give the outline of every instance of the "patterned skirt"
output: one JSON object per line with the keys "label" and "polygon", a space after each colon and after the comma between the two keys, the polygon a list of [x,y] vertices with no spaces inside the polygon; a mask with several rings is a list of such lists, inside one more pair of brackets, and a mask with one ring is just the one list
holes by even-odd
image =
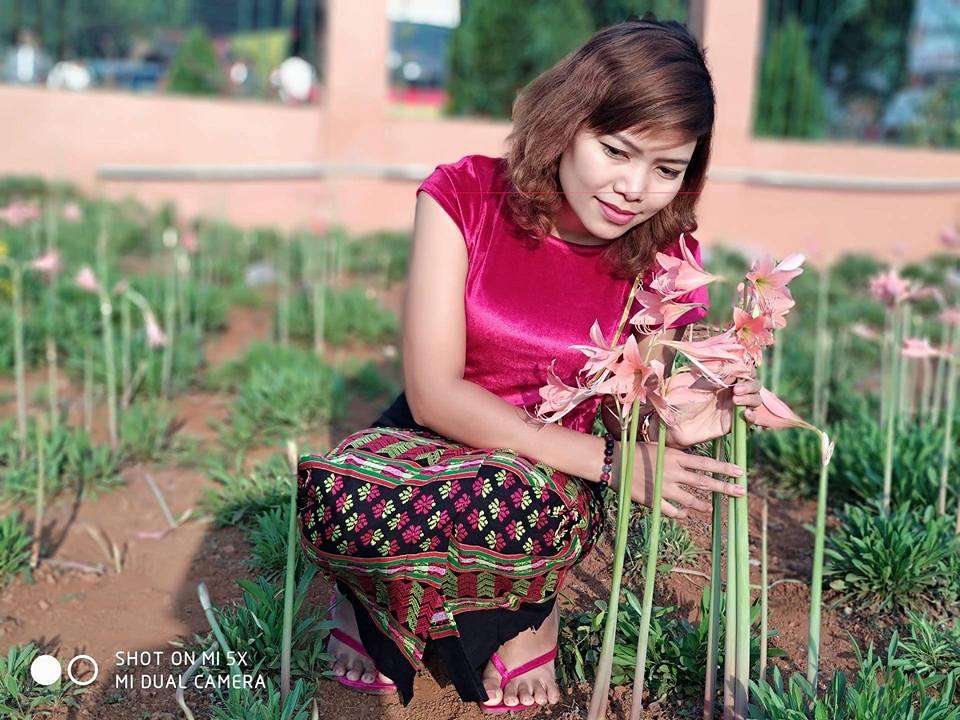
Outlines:
{"label": "patterned skirt", "polygon": [[375,426],[352,433],[324,455],[304,454],[299,460],[297,509],[301,548],[335,582],[356,609],[361,640],[380,670],[396,682],[405,706],[411,700],[414,673],[421,668],[428,641],[441,654],[446,670],[464,701],[485,701],[481,671],[495,649],[526,627],[538,627],[548,614],[569,570],[591,549],[602,531],[602,486],[517,454],[509,449],[478,449],[452,441],[427,429]]}

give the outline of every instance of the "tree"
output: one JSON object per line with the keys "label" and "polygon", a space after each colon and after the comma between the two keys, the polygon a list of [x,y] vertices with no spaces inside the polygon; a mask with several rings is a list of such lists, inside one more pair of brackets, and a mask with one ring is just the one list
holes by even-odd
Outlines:
{"label": "tree", "polygon": [[213,45],[202,26],[196,25],[188,32],[172,61],[169,73],[168,92],[198,95],[219,94],[224,86],[224,76]]}
{"label": "tree", "polygon": [[518,3],[507,0],[465,0],[463,4],[463,19],[451,38],[448,60],[450,69],[448,112],[454,114],[476,114],[509,119],[516,93],[535,77],[584,42],[594,30],[593,21],[582,0],[534,0]]}

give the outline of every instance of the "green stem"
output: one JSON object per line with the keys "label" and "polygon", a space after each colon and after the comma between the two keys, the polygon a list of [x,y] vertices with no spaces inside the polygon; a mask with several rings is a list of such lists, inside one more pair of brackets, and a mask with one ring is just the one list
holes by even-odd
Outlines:
{"label": "green stem", "polygon": [[36,428],[37,460],[37,483],[33,538],[33,544],[30,562],[30,568],[36,568],[40,559],[45,497],[45,430],[42,416],[37,419]]}
{"label": "green stem", "polygon": [[22,294],[22,271],[20,267],[10,263],[11,278],[13,321],[15,374],[17,397],[17,417],[18,437],[21,461],[25,459],[27,454],[28,435],[27,422],[27,398],[25,378],[25,363],[24,340]]}
{"label": "green stem", "polygon": [[161,390],[164,398],[169,398],[171,394],[172,373],[174,360],[174,349],[177,331],[176,324],[176,267],[175,252],[171,250],[170,258],[171,266],[169,270],[165,295],[164,321],[168,341],[164,348],[161,375]]}
{"label": "green stem", "polygon": [[88,435],[92,432],[93,409],[93,390],[94,364],[92,346],[92,341],[88,341],[85,345],[84,368],[83,403],[84,419],[84,430]]}
{"label": "green stem", "polygon": [[811,582],[808,633],[807,679],[816,689],[820,649],[820,635],[825,535],[825,522],[828,494],[828,477],[829,463],[822,462],[819,481],[815,533],[815,541]]}
{"label": "green stem", "polygon": [[897,410],[898,430],[902,430],[907,416],[906,409],[909,384],[907,382],[907,373],[909,364],[906,358],[902,357],[901,349],[903,338],[910,337],[912,322],[912,313],[910,304],[903,304],[902,311],[901,330],[896,349],[899,364],[898,371]]}
{"label": "green stem", "polygon": [[[748,496],[734,498],[736,517],[736,541],[735,550],[737,555],[736,572],[737,658],[736,667],[735,706],[738,720],[747,716],[748,696],[748,685],[750,673],[750,607],[749,560]],[[744,470],[739,482],[747,491],[747,430],[743,406],[736,406],[734,420],[735,454],[735,463]]]}
{"label": "green stem", "polygon": [[200,582],[198,586],[198,594],[202,608],[209,624],[223,652],[231,674],[233,683],[242,683],[242,673],[240,668],[215,617],[207,588],[204,582]]}
{"label": "green stem", "polygon": [[[126,397],[132,378],[131,355],[132,333],[132,324],[131,301],[125,297],[120,300],[121,328],[121,377],[122,397]],[[122,403],[123,410],[127,408]]]}
{"label": "green stem", "polygon": [[653,498],[651,507],[650,530],[646,563],[644,590],[642,601],[642,612],[638,640],[631,712],[629,720],[639,720],[642,711],[646,661],[648,646],[654,587],[656,574],[661,525],[662,488],[667,431],[666,425],[661,418],[659,422]]}
{"label": "green stem", "polygon": [[890,390],[889,405],[886,420],[886,431],[882,499],[884,513],[889,513],[891,498],[893,453],[896,426],[898,422],[898,412],[899,406],[897,400],[900,396],[899,382],[901,361],[900,356],[900,338],[901,324],[898,309],[894,308],[892,344],[888,369],[890,376]]}
{"label": "green stem", "polygon": [[[937,358],[936,367],[930,412],[930,423],[935,426],[939,420],[941,409],[944,403],[944,392],[945,380],[948,370],[949,364],[946,358]],[[942,334],[943,340],[943,345],[947,345],[952,331],[952,327],[945,327]]]}
{"label": "green stem", "polygon": [[759,660],[759,678],[761,682],[766,680],[767,653],[768,645],[767,639],[768,623],[768,501],[765,497],[762,502],[761,525],[761,579],[760,583],[761,599],[760,653]]}
{"label": "green stem", "polygon": [[588,720],[599,720],[606,717],[608,694],[612,672],[612,665],[617,625],[617,619],[625,553],[631,507],[633,469],[640,404],[633,402],[629,426],[621,430],[621,468],[618,480],[617,530],[615,539],[610,599],[608,606],[600,657],[597,665],[594,685],[589,708]]}
{"label": "green stem", "polygon": [[104,292],[100,293],[100,308],[105,358],[108,412],[108,425],[111,447],[116,449],[118,445],[117,391],[112,320],[112,305],[108,295]]}
{"label": "green stem", "polygon": [[[711,576],[706,671],[703,707],[703,720],[713,720],[716,695],[717,663],[720,620],[719,616],[721,592],[722,531],[722,497],[720,493],[712,492],[711,551]],[[722,439],[718,438],[713,441],[713,458],[721,460]]]}
{"label": "green stem", "polygon": [[[292,634],[295,581],[297,538],[297,514],[296,509],[298,482],[297,477],[297,466],[293,470],[293,480],[290,494],[287,545],[286,570],[284,593],[284,601],[280,680],[281,702],[285,701],[290,690],[291,674]],[[296,461],[297,452],[292,442],[288,442],[288,452],[291,456],[291,461]]]}
{"label": "green stem", "polygon": [[727,502],[726,581],[725,602],[725,635],[723,696],[724,712],[724,720],[735,720],[736,710],[736,684],[737,678],[736,667],[738,634],[737,629],[736,597],[737,579],[736,529],[737,519],[735,509],[735,498],[728,495]]}
{"label": "green stem", "polygon": [[281,238],[279,242],[278,255],[278,296],[277,303],[278,341],[283,346],[287,346],[289,342],[289,266],[288,246],[286,239]]}
{"label": "green stem", "polygon": [[953,445],[952,434],[955,409],[957,368],[958,356],[956,346],[960,337],[958,330],[954,329],[951,340],[952,354],[948,361],[949,365],[946,383],[946,400],[944,424],[944,438],[942,448],[940,482],[938,500],[938,512],[940,516],[945,516],[950,465],[952,459]]}
{"label": "green stem", "polygon": [[771,381],[770,390],[775,394],[780,393],[780,384],[782,372],[782,365],[783,341],[785,332],[785,328],[781,328],[775,332],[776,341],[773,345],[771,368]]}

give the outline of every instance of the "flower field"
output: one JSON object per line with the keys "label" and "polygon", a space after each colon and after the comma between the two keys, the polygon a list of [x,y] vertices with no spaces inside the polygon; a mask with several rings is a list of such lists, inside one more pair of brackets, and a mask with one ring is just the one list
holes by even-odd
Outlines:
{"label": "flower field", "polygon": [[[336,227],[284,233],[268,228],[243,229],[209,218],[180,219],[172,206],[150,211],[133,201],[109,202],[27,178],[6,178],[0,189],[0,717],[308,719],[335,712],[342,718],[480,718],[480,709],[462,704],[439,666],[417,679],[414,702],[354,694],[326,678],[327,584],[291,545],[293,470],[299,452],[322,452],[347,434],[368,425],[403,387],[399,334],[409,237],[395,232],[353,236]],[[608,492],[609,533],[561,590],[560,703],[542,713],[556,718],[609,717],[960,720],[960,458],[956,446],[960,257],[955,229],[946,228],[941,255],[894,268],[865,255],[848,255],[825,268],[816,259],[755,260],[723,246],[706,248],[701,269],[708,278],[712,310],[693,333],[746,346],[765,393],[762,408],[733,424],[733,441],[699,442],[699,453],[727,458],[747,469],[748,498],[713,500],[713,512],[675,521]],[[645,399],[657,408],[661,440],[698,372],[723,382],[736,374],[721,356],[732,349],[715,340],[678,341],[672,388],[656,371],[649,385],[633,384],[643,359],[605,379],[600,389],[622,400],[623,420]],[[39,654],[94,657],[99,677],[88,685],[65,678],[45,687],[31,679],[30,666]],[[676,310],[665,306],[692,282],[686,267],[673,265],[675,285],[644,288],[647,330]],[[779,272],[793,304],[761,323],[763,299],[749,293]],[[592,371],[613,370],[613,340],[590,334]],[[545,411],[558,413],[583,390],[552,383]]]}

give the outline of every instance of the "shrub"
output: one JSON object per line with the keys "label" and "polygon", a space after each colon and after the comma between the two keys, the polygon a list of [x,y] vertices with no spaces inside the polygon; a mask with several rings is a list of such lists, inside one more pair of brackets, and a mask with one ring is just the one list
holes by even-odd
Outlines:
{"label": "shrub", "polygon": [[25,524],[20,520],[19,511],[14,511],[0,518],[0,589],[11,580],[27,566],[29,560],[31,544],[31,535]]}
{"label": "shrub", "polygon": [[900,640],[898,659],[898,665],[908,673],[922,676],[934,683],[944,680],[951,674],[960,675],[960,628],[954,623],[953,627],[945,621],[936,620],[922,614],[909,611],[905,630],[908,634]]}
{"label": "shrub", "polygon": [[32,662],[41,653],[32,642],[25,645],[11,645],[7,650],[6,657],[0,654],[0,710],[6,720],[30,720],[49,713],[56,708],[63,707],[78,708],[76,697],[86,692],[84,688],[77,687],[72,681],[59,679],[51,686],[42,686],[32,680],[29,669]]}
{"label": "shrub", "polygon": [[903,611],[908,609],[931,608],[942,609],[945,599],[955,594],[958,578],[949,576],[948,557],[960,551],[960,536],[954,535],[952,518],[935,516],[935,507],[927,507],[920,515],[905,503],[885,514],[876,506],[846,506],[841,516],[841,528],[828,535],[826,554],[828,558],[825,575],[831,579],[830,586],[841,593],[848,602],[871,611]]}
{"label": "shrub", "polygon": [[168,92],[198,95],[217,95],[224,85],[223,74],[213,44],[202,26],[197,25],[190,29],[177,51],[171,63],[167,88]]}
{"label": "shrub", "polygon": [[304,680],[298,679],[292,686],[285,702],[281,701],[280,692],[273,680],[269,677],[265,679],[266,688],[251,690],[229,686],[225,695],[218,685],[214,685],[219,703],[213,706],[211,720],[308,720],[312,698],[309,697],[312,691]]}
{"label": "shrub", "polygon": [[[245,534],[250,546],[250,566],[259,572],[271,582],[280,579],[285,572],[287,559],[287,543],[290,511],[288,503],[257,513],[253,518],[253,524]],[[298,572],[303,567],[304,558],[298,542],[295,549],[295,558]]]}
{"label": "shrub", "polygon": [[212,513],[217,527],[251,523],[255,515],[288,504],[295,476],[286,459],[281,453],[275,453],[248,472],[242,471],[241,460],[232,470],[214,461],[207,470],[208,477],[216,483],[218,487],[208,489],[200,504],[205,510]]}

